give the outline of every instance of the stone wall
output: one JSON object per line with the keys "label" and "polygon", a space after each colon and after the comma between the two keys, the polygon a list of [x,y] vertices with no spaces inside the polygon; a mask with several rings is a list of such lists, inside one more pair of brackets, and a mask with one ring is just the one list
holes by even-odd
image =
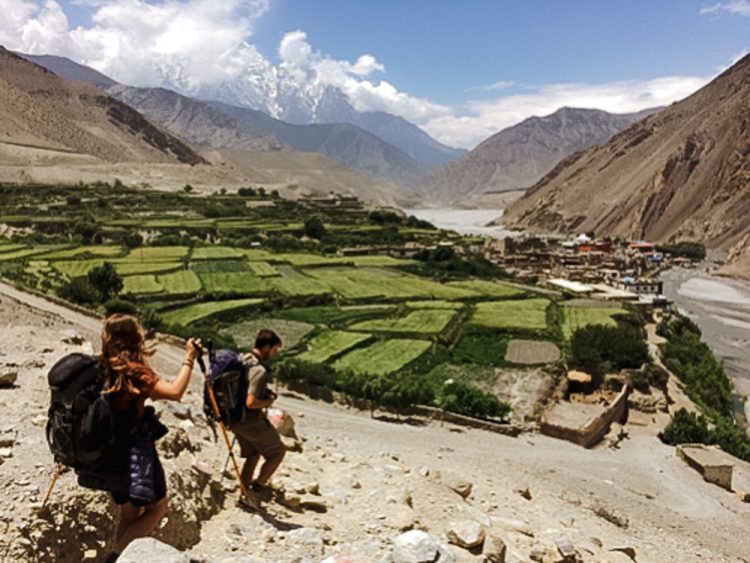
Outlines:
{"label": "stone wall", "polygon": [[624,422],[627,418],[627,401],[630,388],[626,384],[612,402],[599,414],[587,420],[584,424],[577,426],[567,425],[545,417],[541,422],[540,429],[543,434],[557,438],[567,440],[588,448],[595,446],[608,432],[613,422]]}

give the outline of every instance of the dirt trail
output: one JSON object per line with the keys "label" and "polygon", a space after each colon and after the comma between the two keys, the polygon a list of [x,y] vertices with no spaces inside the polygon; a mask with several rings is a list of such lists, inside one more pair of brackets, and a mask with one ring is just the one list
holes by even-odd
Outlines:
{"label": "dirt trail", "polygon": [[[243,556],[258,561],[322,560],[328,556],[347,557],[354,561],[380,561],[389,556],[393,540],[407,527],[423,528],[443,539],[455,520],[480,521],[508,545],[508,561],[560,561],[555,541],[570,538],[582,561],[631,561],[615,548],[633,547],[639,562],[750,561],[750,507],[727,492],[705,482],[675,456],[673,448],[662,445],[655,434],[667,415],[659,415],[654,426],[646,415],[633,415],[626,428],[631,435],[615,450],[603,446],[590,450],[536,434],[524,434],[517,438],[423,420],[397,421],[385,416],[374,420],[365,413],[283,392],[278,404],[296,418],[298,434],[305,438],[303,453],[290,453],[274,483],[292,493],[316,500],[327,511],[291,510],[272,503],[266,518],[236,509],[232,480],[200,477],[190,466],[197,459],[221,468],[226,456],[221,444],[213,443],[200,419],[200,377],[197,372],[185,401],[192,420],[174,418],[175,408],[159,405],[164,419],[172,429],[168,437],[173,455],[165,459],[173,500],[169,518],[156,536],[196,557],[215,562]],[[54,360],[76,346],[61,343],[61,331],[72,326],[95,344],[101,321],[0,284],[0,330],[3,335],[0,362],[20,361],[19,378],[14,388],[0,388],[0,434],[11,427],[16,439],[0,470],[0,560],[35,560],[55,553],[58,561],[74,561],[102,555],[111,526],[111,506],[105,495],[78,489],[71,475],[64,475],[53,498],[52,517],[40,520],[34,507],[47,484],[52,463],[42,436],[48,392],[44,375]],[[177,347],[161,344],[154,364],[166,377],[177,369],[183,352]],[[466,500],[445,486],[440,474],[457,474],[474,485]],[[456,561],[481,561],[481,556],[451,545]],[[750,482],[750,465],[737,462],[737,480]],[[519,494],[528,488],[530,500]]]}

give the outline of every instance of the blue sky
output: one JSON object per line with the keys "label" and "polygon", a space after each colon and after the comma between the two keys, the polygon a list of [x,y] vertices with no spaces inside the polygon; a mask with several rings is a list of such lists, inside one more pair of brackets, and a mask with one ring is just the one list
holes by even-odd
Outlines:
{"label": "blue sky", "polygon": [[509,80],[521,86],[566,82],[595,83],[646,79],[671,75],[711,75],[750,45],[750,18],[723,12],[700,15],[711,2],[641,0],[595,1],[389,0],[277,0],[258,24],[254,39],[263,53],[272,58],[283,33],[297,28],[306,31],[311,45],[334,58],[351,60],[363,53],[372,53],[386,68],[388,79],[403,90],[447,104],[461,104],[469,94],[477,95],[478,87]]}
{"label": "blue sky", "polygon": [[26,52],[64,55],[94,67],[123,82],[136,85],[168,85],[191,95],[207,82],[235,81],[245,69],[267,73],[275,69],[294,69],[300,80],[340,87],[357,109],[390,111],[416,123],[443,143],[469,148],[496,131],[532,115],[545,115],[564,105],[628,112],[666,104],[691,94],[750,48],[750,0],[689,1],[603,0],[577,1],[429,0],[0,0],[0,44]]}

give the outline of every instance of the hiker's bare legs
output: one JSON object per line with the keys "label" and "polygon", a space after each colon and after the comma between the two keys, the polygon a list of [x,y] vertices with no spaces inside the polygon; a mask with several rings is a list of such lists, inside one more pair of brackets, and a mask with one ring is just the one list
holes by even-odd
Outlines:
{"label": "hiker's bare legs", "polygon": [[272,476],[279,467],[285,456],[285,450],[281,450],[278,454],[265,459],[264,463],[261,468],[257,481],[262,485],[266,485]]}
{"label": "hiker's bare legs", "polygon": [[122,534],[119,538],[116,545],[116,551],[121,554],[129,543],[135,539],[146,536],[151,533],[158,523],[166,513],[168,504],[167,497],[164,497],[153,505],[144,508],[138,517],[135,518],[127,527],[122,530]]}
{"label": "hiker's bare legs", "polygon": [[144,509],[143,507],[139,507],[129,502],[121,505],[120,512],[120,518],[116,533],[116,543],[119,543],[125,531],[141,514]]}
{"label": "hiker's bare legs", "polygon": [[257,453],[252,456],[248,457],[245,461],[241,471],[241,475],[242,481],[246,488],[250,488],[253,481],[253,477],[255,470],[260,458],[260,454]]}

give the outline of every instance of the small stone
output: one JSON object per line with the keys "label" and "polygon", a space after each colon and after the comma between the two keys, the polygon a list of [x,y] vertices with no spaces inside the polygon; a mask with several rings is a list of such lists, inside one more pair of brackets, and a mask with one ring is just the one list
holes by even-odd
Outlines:
{"label": "small stone", "polygon": [[527,487],[525,488],[517,491],[520,496],[527,500],[532,500],[532,496],[529,488]]}
{"label": "small stone", "polygon": [[486,533],[484,527],[476,521],[461,521],[451,523],[447,535],[448,541],[463,548],[470,549],[479,545],[484,541]]}
{"label": "small stone", "polygon": [[71,328],[72,329],[66,329],[61,331],[61,342],[66,344],[77,345],[82,345],[86,341],[84,337],[76,330]]}
{"label": "small stone", "polygon": [[609,550],[612,552],[618,552],[622,553],[628,557],[635,562],[637,561],[637,556],[636,551],[634,548],[627,546],[623,547],[618,547]]}
{"label": "small stone", "polygon": [[497,535],[490,533],[485,539],[482,554],[489,563],[505,563],[506,559],[507,547],[505,541]]}
{"label": "small stone", "polygon": [[567,537],[562,537],[555,540],[555,544],[559,553],[563,557],[565,561],[574,560],[576,557],[576,550],[574,545],[571,539]]}
{"label": "small stone", "polygon": [[0,369],[0,387],[9,387],[14,385],[17,379],[18,375],[18,371],[14,368],[9,368],[8,367]]}
{"label": "small stone", "polygon": [[169,402],[167,407],[173,415],[177,418],[181,420],[192,420],[192,410],[190,406],[182,403],[176,402]]}
{"label": "small stone", "polygon": [[288,532],[286,538],[290,544],[301,549],[305,553],[316,558],[322,557],[324,553],[324,541],[318,531],[311,528],[298,528]]}
{"label": "small stone", "polygon": [[0,448],[0,458],[11,458],[13,454],[12,449],[12,448],[7,447],[4,447]]}
{"label": "small stone", "polygon": [[453,474],[447,473],[445,474],[440,474],[440,480],[443,484],[451,489],[465,499],[468,498],[472,491],[473,487],[472,483]]}

